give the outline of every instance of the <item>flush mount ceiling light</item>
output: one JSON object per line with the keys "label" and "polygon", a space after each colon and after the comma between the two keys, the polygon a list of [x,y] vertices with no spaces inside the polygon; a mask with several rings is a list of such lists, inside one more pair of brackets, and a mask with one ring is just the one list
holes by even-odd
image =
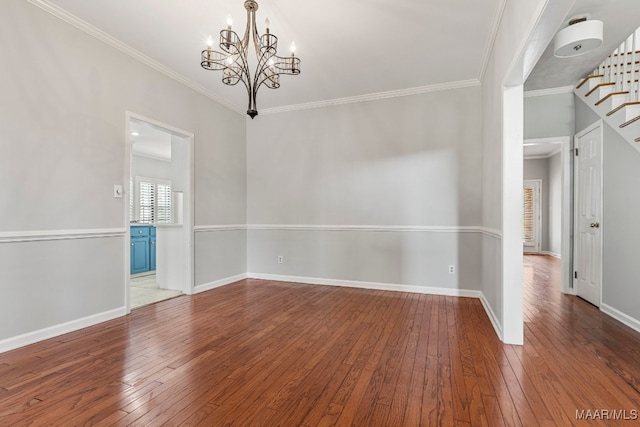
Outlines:
{"label": "flush mount ceiling light", "polygon": [[[257,90],[263,85],[275,90],[280,87],[280,75],[284,74],[295,75],[300,74],[300,59],[295,56],[295,43],[291,43],[291,57],[282,57],[277,55],[277,37],[269,32],[269,19],[265,19],[266,32],[260,37],[256,24],[256,12],[259,4],[253,0],[245,0],[244,5],[247,12],[247,21],[243,40],[232,29],[231,15],[227,17],[227,29],[220,30],[220,41],[219,46],[222,52],[213,50],[213,39],[209,37],[206,49],[201,52],[201,65],[204,69],[222,71],[222,83],[233,86],[240,82],[244,84],[249,98],[247,114],[253,119],[258,113],[256,104]],[[258,61],[253,78],[250,71],[248,55],[250,36],[252,37],[256,56]]]}
{"label": "flush mount ceiling light", "polygon": [[585,18],[575,19],[570,21],[568,26],[556,34],[554,41],[554,55],[560,58],[571,57],[584,54],[600,46],[603,41],[603,22],[598,20],[588,20]]}

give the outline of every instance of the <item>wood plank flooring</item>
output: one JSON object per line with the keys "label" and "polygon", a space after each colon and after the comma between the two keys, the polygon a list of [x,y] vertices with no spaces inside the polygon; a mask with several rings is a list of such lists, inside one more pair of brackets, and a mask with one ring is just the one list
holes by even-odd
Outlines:
{"label": "wood plank flooring", "polygon": [[[603,418],[602,409],[631,418],[640,410],[640,335],[575,297],[559,294],[559,261],[549,257],[527,256],[525,260],[525,346],[511,346],[500,343],[479,301],[474,299],[247,280],[194,296],[183,296],[141,308],[126,317],[0,355],[0,425],[203,426],[483,426],[636,425],[637,420],[614,420],[610,412]],[[593,420],[576,420],[576,410],[591,414]]]}

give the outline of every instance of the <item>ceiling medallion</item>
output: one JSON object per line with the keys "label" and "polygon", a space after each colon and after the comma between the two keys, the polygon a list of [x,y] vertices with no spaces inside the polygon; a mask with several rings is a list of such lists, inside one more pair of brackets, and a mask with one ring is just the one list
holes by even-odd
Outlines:
{"label": "ceiling medallion", "polygon": [[[247,21],[244,36],[241,40],[237,33],[232,30],[232,21],[231,16],[227,16],[227,28],[220,31],[220,41],[219,46],[222,52],[213,50],[213,38],[209,37],[206,49],[201,52],[201,65],[204,69],[222,71],[222,83],[233,86],[242,81],[247,91],[249,100],[247,113],[252,119],[258,114],[256,102],[257,91],[263,84],[272,89],[280,88],[280,74],[295,75],[300,74],[300,59],[295,56],[295,43],[291,43],[291,56],[283,57],[277,55],[277,37],[269,32],[269,19],[265,19],[266,32],[261,37],[258,33],[256,22],[256,12],[259,4],[253,0],[246,0],[243,5],[247,11]],[[248,57],[250,34],[254,44],[255,52],[258,62],[253,77],[251,76]]]}

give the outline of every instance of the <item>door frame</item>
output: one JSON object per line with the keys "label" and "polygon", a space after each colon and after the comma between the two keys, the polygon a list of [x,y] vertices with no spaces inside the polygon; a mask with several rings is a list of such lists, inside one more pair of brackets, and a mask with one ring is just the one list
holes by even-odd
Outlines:
{"label": "door frame", "polygon": [[[598,201],[600,205],[600,233],[601,233],[599,249],[600,257],[600,275],[599,279],[600,283],[599,301],[598,308],[602,303],[602,299],[604,283],[603,278],[603,248],[602,225],[604,217],[603,208],[603,166],[604,144],[604,137],[603,120],[600,119],[574,135],[574,151],[577,146],[577,139],[589,133],[594,130],[599,128],[601,148],[600,163],[600,180],[599,184],[600,188],[600,197]],[[578,226],[578,214],[577,203],[579,180],[579,169],[574,162],[573,179],[574,179],[573,210],[573,247],[578,248],[577,242],[579,233]],[[577,296],[577,288],[576,284],[577,280],[574,275],[572,266],[572,293]],[[572,261],[574,267],[576,264],[577,249],[574,249]],[[579,156],[574,156],[574,161],[576,162],[575,157],[579,158]]]}
{"label": "door frame", "polygon": [[124,197],[124,215],[126,227],[125,243],[125,253],[124,290],[126,313],[131,313],[129,284],[130,274],[130,224],[129,215],[130,209],[129,184],[131,177],[131,134],[130,123],[132,119],[144,122],[163,129],[182,138],[187,142],[188,158],[187,165],[188,185],[183,197],[184,204],[183,219],[183,234],[182,241],[185,258],[185,279],[188,285],[185,293],[189,295],[193,294],[195,285],[194,258],[195,247],[194,242],[195,190],[194,179],[194,133],[127,110],[125,114],[125,137],[124,182],[127,183]]}
{"label": "door frame", "polygon": [[561,171],[562,179],[561,202],[561,251],[560,255],[561,259],[561,292],[568,294],[576,294],[573,285],[573,223],[574,217],[573,210],[573,172],[572,168],[573,150],[573,137],[569,136],[562,136],[558,137],[525,139],[524,145],[558,144],[560,148],[561,158]]}
{"label": "door frame", "polygon": [[[523,241],[523,253],[529,253],[542,254],[542,208],[541,204],[542,200],[542,179],[525,179],[523,182],[523,187],[528,184],[535,189],[534,196],[534,239],[535,245],[529,246],[525,246]],[[525,247],[533,248],[533,251],[524,251]]]}

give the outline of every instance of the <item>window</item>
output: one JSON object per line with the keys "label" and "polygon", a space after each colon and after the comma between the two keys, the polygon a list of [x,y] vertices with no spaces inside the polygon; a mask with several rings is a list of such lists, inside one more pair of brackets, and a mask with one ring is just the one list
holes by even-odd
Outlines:
{"label": "window", "polygon": [[136,177],[136,198],[135,209],[137,222],[142,223],[172,223],[171,195],[171,182],[142,177]]}

